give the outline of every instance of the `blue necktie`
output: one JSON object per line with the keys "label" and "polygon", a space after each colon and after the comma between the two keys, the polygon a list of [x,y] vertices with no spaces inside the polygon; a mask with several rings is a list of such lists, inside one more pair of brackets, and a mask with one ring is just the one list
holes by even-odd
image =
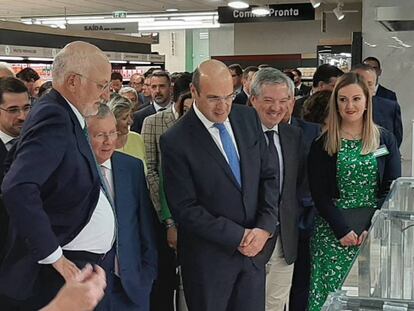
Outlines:
{"label": "blue necktie", "polygon": [[219,130],[220,138],[221,141],[226,155],[228,160],[228,164],[229,164],[233,174],[237,181],[240,187],[241,187],[241,176],[239,159],[233,142],[232,139],[223,123],[215,123],[214,126],[215,127]]}

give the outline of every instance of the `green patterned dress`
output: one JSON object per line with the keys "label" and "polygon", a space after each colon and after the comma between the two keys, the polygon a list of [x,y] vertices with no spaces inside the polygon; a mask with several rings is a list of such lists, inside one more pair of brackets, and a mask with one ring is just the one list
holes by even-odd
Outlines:
{"label": "green patterned dress", "polygon": [[[358,246],[343,247],[335,236],[332,230],[326,221],[317,215],[314,235],[311,241],[311,276],[309,306],[309,311],[320,311],[329,293],[338,289],[342,284],[352,264],[354,258],[357,254],[358,250]],[[376,208],[377,178],[377,162],[375,158],[372,154],[366,155],[361,155],[362,144],[360,140],[350,140],[342,139],[341,146],[337,159],[337,183],[340,194],[340,198],[337,202],[337,208],[346,209],[363,207],[370,208]]]}

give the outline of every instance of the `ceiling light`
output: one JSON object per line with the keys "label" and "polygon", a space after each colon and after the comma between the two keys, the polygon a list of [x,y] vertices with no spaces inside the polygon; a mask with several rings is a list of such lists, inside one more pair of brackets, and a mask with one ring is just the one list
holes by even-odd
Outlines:
{"label": "ceiling light", "polygon": [[315,0],[310,0],[310,2],[315,9],[319,7],[321,5],[321,1]]}
{"label": "ceiling light", "polygon": [[49,62],[53,61],[53,58],[41,58],[33,57],[29,57],[28,60],[31,61],[51,61]]}
{"label": "ceiling light", "polygon": [[25,58],[21,57],[16,57],[4,56],[0,56],[0,60],[19,60],[21,61]]}
{"label": "ceiling light", "polygon": [[268,7],[259,6],[261,7],[256,7],[252,9],[252,13],[255,15],[260,16],[264,16],[269,15],[270,11]]}
{"label": "ceiling light", "polygon": [[343,4],[339,2],[337,6],[333,11],[333,13],[334,13],[336,17],[339,21],[343,19],[345,15],[344,14],[342,10],[342,8]]}
{"label": "ceiling light", "polygon": [[129,64],[143,65],[147,65],[152,63],[151,62],[141,61],[129,61]]}
{"label": "ceiling light", "polygon": [[230,1],[229,3],[228,1],[228,6],[235,9],[245,9],[249,7],[249,4],[243,1]]}
{"label": "ceiling light", "polygon": [[170,8],[165,10],[168,12],[175,12],[179,10],[176,8]]}
{"label": "ceiling light", "polygon": [[122,64],[120,63],[124,64],[128,62],[127,61],[119,60],[114,61],[116,60],[110,60],[110,63],[118,64]]}

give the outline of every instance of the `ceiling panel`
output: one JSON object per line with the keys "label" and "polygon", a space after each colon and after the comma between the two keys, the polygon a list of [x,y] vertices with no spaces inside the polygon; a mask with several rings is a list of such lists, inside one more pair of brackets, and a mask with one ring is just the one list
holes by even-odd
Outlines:
{"label": "ceiling panel", "polygon": [[[176,8],[182,11],[197,11],[214,10],[219,6],[226,5],[227,1],[223,0],[167,0],[163,1],[151,0],[55,0],[20,0],[16,1],[11,5],[10,1],[0,0],[0,18],[7,19],[16,19],[21,17],[38,16],[71,15],[109,13],[119,10],[130,12],[161,12],[171,8]],[[283,0],[285,1],[274,0],[269,3],[304,3],[309,1],[303,0]],[[265,4],[270,2],[268,0],[249,0],[249,4]],[[363,0],[340,0],[344,3],[359,3]],[[323,3],[337,3],[339,0],[324,0]]]}

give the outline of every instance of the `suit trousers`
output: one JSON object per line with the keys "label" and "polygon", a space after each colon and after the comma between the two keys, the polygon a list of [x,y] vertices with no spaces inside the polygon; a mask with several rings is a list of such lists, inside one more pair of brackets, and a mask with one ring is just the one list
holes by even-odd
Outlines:
{"label": "suit trousers", "polygon": [[282,244],[280,236],[278,236],[275,249],[266,267],[266,311],[283,311],[288,309],[289,297],[293,274],[294,264],[288,265],[285,260],[283,253]]}
{"label": "suit trousers", "polygon": [[260,268],[256,267],[251,259],[238,253],[235,260],[234,265],[230,266],[226,273],[222,278],[205,282],[198,281],[197,276],[186,270],[184,266],[182,267],[184,291],[188,309],[190,311],[264,311],[265,307],[264,303],[265,299],[265,270],[264,266]]}

